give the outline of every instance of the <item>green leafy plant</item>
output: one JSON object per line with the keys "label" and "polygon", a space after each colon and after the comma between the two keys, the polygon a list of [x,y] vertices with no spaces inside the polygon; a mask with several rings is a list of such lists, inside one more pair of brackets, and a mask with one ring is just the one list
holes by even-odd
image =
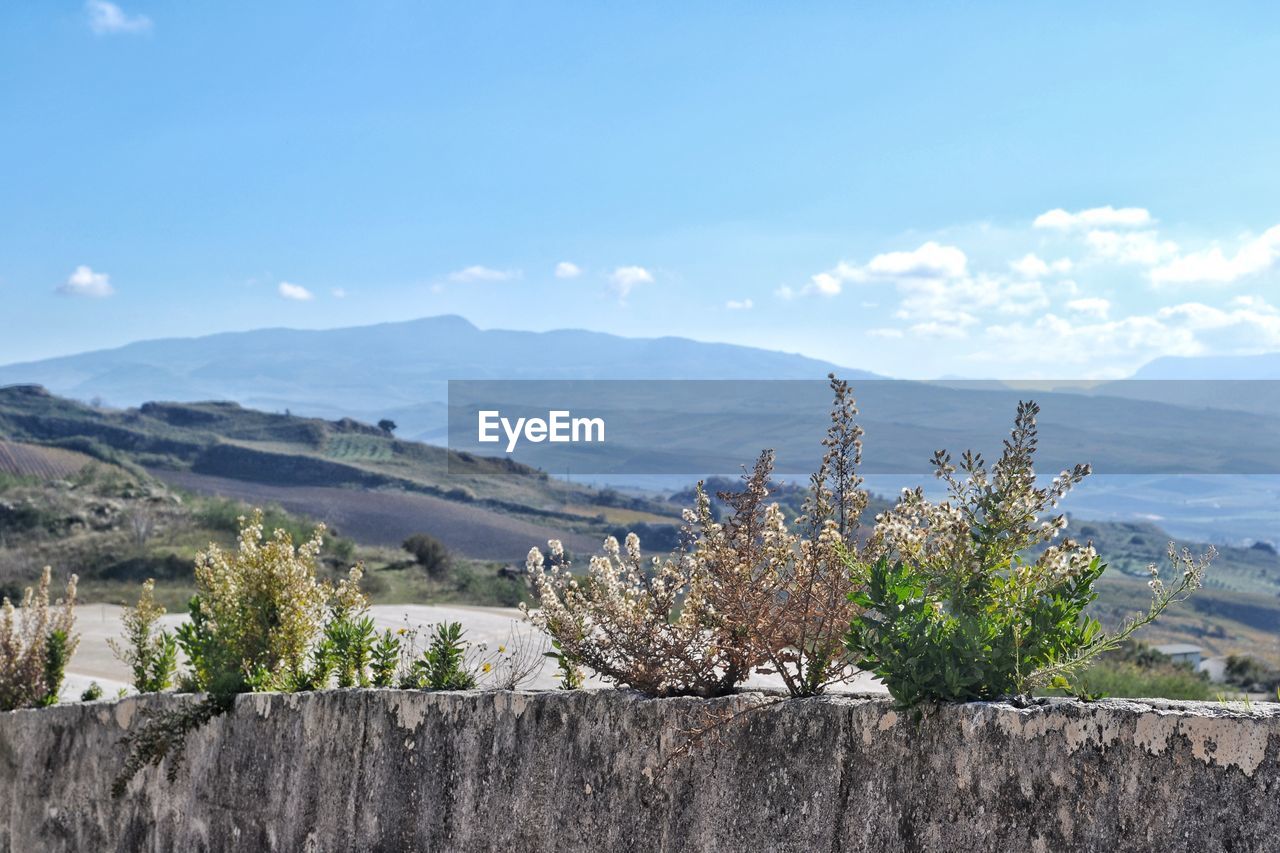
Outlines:
{"label": "green leafy plant", "polygon": [[122,619],[124,631],[123,642],[109,638],[108,643],[116,657],[131,668],[134,688],[141,693],[157,692],[169,689],[174,683],[177,667],[178,638],[166,630],[158,628],[160,620],[166,611],[154,598],[155,580],[149,579],[144,582],[140,598],[134,607],[125,609]]}
{"label": "green leafy plant", "polygon": [[46,642],[44,681],[46,692],[38,703],[43,706],[49,706],[57,703],[65,675],[66,667],[73,650],[71,637],[65,629],[55,628],[48,633]]}
{"label": "green leafy plant", "polygon": [[236,696],[247,691],[317,689],[327,686],[331,674],[341,665],[355,681],[356,665],[367,659],[367,651],[347,644],[340,655],[325,629],[328,615],[362,613],[368,604],[359,590],[360,566],[352,568],[347,579],[335,586],[317,579],[318,556],[323,544],[323,526],[318,526],[309,541],[296,548],[288,532],[277,528],[269,539],[264,536],[261,511],[256,511],[250,519],[242,518],[237,550],[228,553],[214,545],[197,557],[195,571],[197,593],[189,603],[190,621],[179,628],[175,637],[187,658],[190,670],[183,680],[183,688],[206,692],[204,700],[175,709],[144,713],[143,723],[122,739],[130,754],[112,789],[117,796],[125,792],[129,779],[144,767],[170,759],[166,775],[172,780],[183,760],[182,747],[188,732],[232,708]]}
{"label": "green leafy plant", "polygon": [[400,663],[401,651],[401,643],[399,637],[389,629],[385,629],[371,648],[371,684],[375,687],[384,688],[392,686],[395,682],[395,677]]}
{"label": "green leafy plant", "polygon": [[553,639],[550,642],[552,649],[543,653],[544,657],[555,660],[557,665],[557,678],[561,689],[566,690],[580,689],[583,685],[585,676],[582,669],[564,649],[559,640]]}
{"label": "green leafy plant", "polygon": [[475,689],[477,682],[477,668],[468,661],[468,644],[463,640],[464,632],[460,622],[449,622],[436,625],[427,648],[419,659],[414,662],[410,675],[412,687],[429,690],[464,690]]}
{"label": "green leafy plant", "polygon": [[81,694],[80,698],[82,702],[91,702],[96,701],[102,698],[104,694],[103,690],[100,684],[95,681],[91,681],[89,685]]}
{"label": "green leafy plant", "polygon": [[853,622],[845,642],[856,664],[881,678],[899,705],[909,708],[928,701],[966,701],[1025,696],[1045,686],[1072,691],[1071,678],[1099,655],[1115,649],[1172,603],[1183,600],[1200,586],[1212,552],[1198,559],[1170,548],[1169,557],[1182,576],[1167,588],[1152,565],[1150,608],[1110,633],[1084,611],[1096,598],[1095,584],[1106,568],[1091,547],[1066,539],[1057,542],[1067,517],[1048,513],[1090,470],[1085,464],[1059,474],[1045,488],[1037,487],[1033,464],[1037,443],[1036,404],[1022,403],[1000,459],[989,471],[980,455],[964,453],[959,476],[950,456],[941,450],[933,460],[937,475],[948,484],[948,499],[936,504],[926,499],[922,489],[906,492],[894,508],[880,516],[868,552],[875,560],[850,559],[850,569],[861,582],[852,599],[864,610]]}
{"label": "green leafy plant", "polygon": [[325,645],[334,662],[334,670],[338,687],[369,686],[368,667],[376,634],[372,618],[367,615],[339,612],[327,624],[325,630]]}

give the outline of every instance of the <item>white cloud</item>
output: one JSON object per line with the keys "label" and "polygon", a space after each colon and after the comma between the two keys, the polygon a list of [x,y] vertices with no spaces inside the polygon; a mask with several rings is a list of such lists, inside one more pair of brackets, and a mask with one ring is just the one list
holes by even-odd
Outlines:
{"label": "white cloud", "polygon": [[817,294],[825,296],[832,296],[837,295],[842,291],[843,281],[842,277],[835,273],[822,272],[811,276],[810,282],[802,291],[807,294]]}
{"label": "white cloud", "polygon": [[812,275],[808,283],[798,290],[785,285],[775,293],[786,300],[801,295],[837,296],[841,293],[845,284],[881,281],[919,280],[926,281],[955,279],[966,275],[968,257],[958,248],[929,241],[914,250],[888,252],[873,256],[867,264],[860,266],[842,261],[830,270]]}
{"label": "white cloud", "polygon": [[912,325],[909,330],[912,334],[918,337],[927,337],[953,339],[959,339],[967,337],[967,332],[964,328],[951,324],[931,321]]}
{"label": "white cloud", "polygon": [[968,360],[999,364],[1006,370],[1013,365],[1038,367],[1041,375],[1060,378],[1070,372],[1070,378],[1117,378],[1128,375],[1142,363],[1162,355],[1196,355],[1202,350],[1192,330],[1168,324],[1153,316],[1134,316],[1116,320],[1078,323],[1049,312],[1031,322],[989,326],[984,331],[983,340],[998,341],[998,346],[969,354]]}
{"label": "white cloud", "polygon": [[1093,317],[1104,320],[1108,317],[1111,307],[1111,302],[1104,298],[1092,297],[1072,300],[1065,303],[1068,309],[1076,313]]}
{"label": "white cloud", "polygon": [[557,264],[555,268],[554,274],[556,278],[565,279],[570,279],[579,277],[582,273],[582,269],[577,265],[571,262],[563,261]]}
{"label": "white cloud", "polygon": [[1272,268],[1280,257],[1280,224],[1267,230],[1260,236],[1246,242],[1232,257],[1228,257],[1217,247],[1180,256],[1151,271],[1151,279],[1156,285],[1197,283],[1212,284],[1225,284]]}
{"label": "white cloud", "polygon": [[1172,241],[1160,239],[1155,231],[1126,232],[1099,229],[1089,231],[1086,236],[1086,241],[1096,256],[1121,263],[1129,263],[1147,266],[1154,266],[1178,254],[1178,245]]}
{"label": "white cloud", "polygon": [[87,0],[85,8],[90,28],[97,35],[124,34],[136,34],[151,31],[153,21],[147,16],[142,14],[128,15],[119,6],[106,0]]}
{"label": "white cloud", "polygon": [[1138,227],[1151,224],[1153,220],[1148,210],[1134,207],[1119,209],[1109,206],[1086,209],[1072,213],[1060,208],[1048,211],[1035,218],[1032,227],[1062,230],[1079,227]]}
{"label": "white cloud", "polygon": [[904,332],[900,329],[887,327],[869,329],[867,333],[870,336],[889,339],[898,339],[904,337]]}
{"label": "white cloud", "polygon": [[748,310],[752,309],[754,304],[752,299],[747,298],[743,300],[728,300],[725,304],[725,308],[732,310]]}
{"label": "white cloud", "polygon": [[93,298],[105,298],[111,296],[116,292],[110,283],[108,274],[93,271],[89,266],[79,265],[64,283],[57,288],[57,292],[63,295]]}
{"label": "white cloud", "polygon": [[306,288],[300,285],[281,281],[278,286],[278,294],[283,298],[296,301],[311,301],[315,296]]}
{"label": "white cloud", "polygon": [[951,281],[908,279],[897,283],[902,298],[894,317],[915,324],[945,323],[964,328],[977,324],[981,316],[992,313],[1020,316],[1030,314],[1048,307],[1049,300],[1042,284],[1037,281],[1011,281],[985,275]]}
{"label": "white cloud", "polygon": [[1073,268],[1073,261],[1069,258],[1061,258],[1050,263],[1041,258],[1034,253],[1029,253],[1018,260],[1010,262],[1009,266],[1015,272],[1027,278],[1042,278],[1053,273],[1067,273]]}
{"label": "white cloud", "polygon": [[451,273],[447,276],[448,280],[454,282],[489,282],[506,281],[520,278],[521,274],[520,270],[500,270],[478,265],[474,265]]}
{"label": "white cloud", "polygon": [[637,285],[654,283],[654,277],[648,270],[640,266],[625,266],[616,268],[609,276],[611,285],[621,300],[625,300]]}
{"label": "white cloud", "polygon": [[331,295],[335,298],[339,299],[343,299],[348,295],[344,288],[333,288],[331,291]]}
{"label": "white cloud", "polygon": [[941,245],[933,241],[929,241],[912,251],[889,252],[875,256],[860,272],[855,267],[851,276],[856,278],[859,274],[869,277],[896,278],[923,278],[938,279],[957,278],[965,275],[967,268],[967,258],[964,252],[957,247]]}
{"label": "white cloud", "polygon": [[[1062,377],[1064,367],[1080,378],[1116,378],[1126,376],[1142,364],[1161,356],[1194,356],[1212,352],[1242,354],[1265,352],[1280,348],[1280,311],[1259,297],[1233,300],[1228,310],[1196,302],[1161,307],[1152,312],[1114,319],[1099,316],[1101,305],[1089,305],[1090,311],[1079,311],[1080,322],[1049,313],[1027,322],[988,326],[979,340],[998,341],[998,346],[967,354],[967,360],[1037,368],[1040,375]],[[1080,303],[1106,302],[1100,300],[1079,300]],[[1082,307],[1069,303],[1068,310]]]}

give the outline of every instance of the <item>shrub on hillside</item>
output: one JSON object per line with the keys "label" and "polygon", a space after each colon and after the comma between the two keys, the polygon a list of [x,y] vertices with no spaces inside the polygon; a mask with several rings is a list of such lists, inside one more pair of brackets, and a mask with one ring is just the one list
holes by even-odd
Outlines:
{"label": "shrub on hillside", "polygon": [[51,568],[45,567],[36,588],[26,588],[18,610],[6,596],[0,610],[0,711],[56,703],[65,674],[65,668],[80,641],[74,630],[77,576],[71,575],[63,597],[50,604]]}
{"label": "shrub on hillside", "polygon": [[439,579],[448,573],[451,563],[451,558],[449,552],[439,540],[429,534],[419,533],[410,536],[403,543],[402,548],[412,556],[417,564],[421,566],[429,577]]}

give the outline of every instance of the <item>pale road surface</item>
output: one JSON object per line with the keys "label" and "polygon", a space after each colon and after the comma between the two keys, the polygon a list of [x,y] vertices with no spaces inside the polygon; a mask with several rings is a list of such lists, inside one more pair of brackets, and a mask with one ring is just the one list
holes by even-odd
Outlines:
{"label": "pale road surface", "polygon": [[[488,645],[486,656],[495,656],[498,645],[511,646],[513,638],[534,646],[539,653],[547,648],[543,635],[521,619],[520,612],[513,608],[419,605],[374,605],[369,609],[379,629],[409,627],[424,635],[436,622],[459,621],[465,629],[464,639]],[[130,684],[129,669],[116,659],[106,640],[121,637],[121,606],[93,603],[78,605],[76,627],[81,636],[80,645],[70,664],[62,695],[63,701],[78,701],[81,693],[92,681],[97,681],[108,698]],[[883,693],[885,688],[870,676],[860,673],[850,683],[833,688],[834,692]],[[542,658],[540,672],[523,686],[538,689],[557,688],[554,660]],[[776,676],[756,676],[747,686],[781,688],[781,680]],[[168,614],[161,621],[170,628],[186,620],[185,615]],[[588,679],[589,686],[604,685],[597,679]]]}

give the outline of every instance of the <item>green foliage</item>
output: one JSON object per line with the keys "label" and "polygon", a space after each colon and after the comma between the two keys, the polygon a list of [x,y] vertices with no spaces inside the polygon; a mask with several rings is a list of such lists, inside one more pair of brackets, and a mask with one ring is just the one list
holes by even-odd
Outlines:
{"label": "green foliage", "polygon": [[439,578],[447,574],[451,563],[450,555],[444,545],[434,537],[424,533],[417,533],[407,538],[402,546],[426,572],[431,578]]}
{"label": "green foliage", "polygon": [[96,701],[102,698],[104,694],[101,685],[97,681],[92,681],[89,685],[81,694],[80,698],[82,702],[91,702]]}
{"label": "green foliage", "polygon": [[372,618],[366,615],[341,613],[329,621],[325,629],[325,640],[334,662],[334,669],[338,687],[345,688],[356,686],[369,686],[368,668],[375,636],[375,628]]}
{"label": "green foliage", "polygon": [[128,756],[120,773],[113,782],[111,789],[113,797],[118,798],[126,792],[129,781],[147,765],[158,766],[168,757],[166,778],[173,783],[185,758],[184,747],[187,735],[230,709],[239,690],[227,689],[227,685],[217,683],[205,699],[170,710],[144,711],[141,724],[128,732],[121,740],[121,744],[128,748]]}
{"label": "green foliage", "polygon": [[158,629],[159,621],[166,609],[154,600],[155,581],[149,578],[143,585],[142,593],[135,607],[126,609],[122,619],[124,630],[123,643],[111,638],[108,642],[116,657],[131,668],[134,688],[141,693],[161,692],[174,685],[177,667],[178,637],[163,629]]}
{"label": "green foliage", "polygon": [[409,686],[429,690],[467,690],[475,688],[477,679],[474,669],[467,661],[468,644],[463,641],[464,630],[459,622],[437,624],[428,647],[421,657],[413,664],[409,676]]}
{"label": "green foliage", "polygon": [[1045,693],[1071,695],[1090,698],[1114,697],[1137,698],[1155,698],[1204,701],[1213,698],[1213,690],[1207,674],[1195,671],[1187,664],[1173,662],[1166,656],[1140,643],[1128,642],[1114,652],[1102,656],[1078,676],[1071,690],[1050,690]]}
{"label": "green foliage", "polygon": [[558,640],[552,639],[550,643],[552,647],[551,651],[544,652],[544,657],[555,660],[557,665],[557,679],[560,685],[560,689],[567,690],[579,689],[583,686],[584,674],[580,666],[566,653]]}
{"label": "green foliage", "polygon": [[[172,781],[182,761],[182,747],[188,733],[231,708],[238,693],[272,689],[317,689],[326,686],[335,669],[346,681],[362,683],[373,631],[372,622],[355,618],[367,605],[358,588],[361,570],[353,567],[348,578],[335,587],[316,579],[316,558],[322,545],[322,527],[315,531],[309,541],[296,549],[287,531],[276,530],[270,538],[263,538],[263,514],[255,512],[252,518],[241,520],[237,550],[231,554],[213,546],[197,558],[195,575],[199,592],[189,602],[190,620],[178,628],[176,639],[191,667],[182,687],[207,692],[205,701],[153,714],[124,738],[130,754],[113,787],[113,795],[122,795],[133,775],[148,765],[157,766],[171,755],[167,776]],[[326,612],[331,618],[336,627],[325,622]]]}
{"label": "green foliage", "polygon": [[[907,563],[882,558],[871,566],[865,588],[854,594],[854,599],[865,611],[852,625],[846,644],[860,666],[883,680],[899,706],[910,707],[924,701],[965,701],[994,699],[1023,692],[1026,676],[1095,641],[1102,628],[1082,612],[1096,596],[1091,585],[1106,567],[1095,557],[1085,570],[1012,607],[1000,607],[971,590],[970,596],[944,602],[929,594],[926,576]],[[1008,579],[998,576],[986,579],[1000,586]]]}
{"label": "green foliage", "polygon": [[1257,658],[1249,655],[1229,655],[1226,661],[1224,674],[1226,682],[1250,692],[1267,693],[1275,692],[1280,685],[1280,672]]}
{"label": "green foliage", "polygon": [[391,687],[394,682],[395,675],[399,665],[401,650],[400,640],[391,630],[387,628],[372,647],[371,652],[371,686],[382,688]]}
{"label": "green foliage", "polygon": [[[989,472],[980,455],[965,453],[959,477],[949,455],[940,451],[933,460],[939,477],[948,484],[949,500],[934,504],[919,490],[905,493],[896,506],[880,517],[873,539],[874,562],[849,561],[862,586],[851,598],[862,608],[845,640],[855,664],[880,676],[899,705],[909,708],[925,701],[970,701],[1023,695],[1047,687],[1074,690],[1069,679],[1100,655],[1115,649],[1174,602],[1181,601],[1199,587],[1212,552],[1199,560],[1170,548],[1169,556],[1182,578],[1167,589],[1154,565],[1150,568],[1152,597],[1148,610],[1131,618],[1117,632],[1109,634],[1084,609],[1096,599],[1095,585],[1106,568],[1091,547],[1066,540],[1049,545],[1066,525],[1065,516],[1044,517],[1070,489],[1090,472],[1085,465],[1063,473],[1046,488],[1037,487],[1032,462],[1037,443],[1034,404],[1023,403],[1001,457]],[[1038,553],[1033,562],[1023,556]]]}
{"label": "green foliage", "polygon": [[66,667],[73,650],[68,632],[63,629],[54,629],[48,633],[45,643],[44,684],[46,691],[39,704],[46,706],[56,704],[65,676]]}

